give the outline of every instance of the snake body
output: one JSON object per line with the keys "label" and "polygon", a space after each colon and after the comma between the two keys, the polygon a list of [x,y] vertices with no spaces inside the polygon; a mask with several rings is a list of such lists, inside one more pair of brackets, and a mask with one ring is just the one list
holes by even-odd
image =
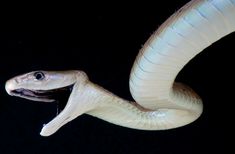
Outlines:
{"label": "snake body", "polygon": [[201,115],[203,108],[202,101],[198,95],[191,89],[183,84],[174,82],[177,75],[184,66],[194,57],[204,49],[223,37],[235,31],[235,0],[192,0],[175,13],[162,24],[153,35],[149,38],[140,51],[134,63],[130,77],[130,90],[133,97],[136,102],[125,100],[97,85],[91,82],[84,72],[75,70],[58,72],[48,71],[36,71],[14,77],[6,82],[6,89],[9,94],[37,101],[41,101],[50,102],[55,100],[52,94],[59,89],[65,89],[69,87],[71,92],[67,104],[60,114],[56,116],[53,120],[44,126],[40,134],[46,136],[51,135],[68,122],[85,113],[115,124],[131,128],[146,130],[161,130],[174,128],[186,125],[194,121]]}

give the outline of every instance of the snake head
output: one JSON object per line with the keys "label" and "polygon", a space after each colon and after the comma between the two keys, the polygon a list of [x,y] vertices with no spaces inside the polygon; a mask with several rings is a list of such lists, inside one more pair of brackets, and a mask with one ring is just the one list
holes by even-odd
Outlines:
{"label": "snake head", "polygon": [[5,88],[8,94],[12,96],[15,96],[34,101],[45,102],[57,102],[57,115],[52,121],[56,119],[58,121],[63,121],[61,122],[57,122],[59,126],[46,130],[46,124],[43,128],[43,132],[41,132],[41,135],[46,136],[50,135],[53,133],[63,125],[66,123],[63,119],[68,119],[70,113],[62,113],[67,116],[61,116],[61,112],[68,106],[68,101],[75,85],[85,83],[88,79],[85,73],[81,71],[72,70],[70,71],[35,71],[21,75],[15,77],[7,81],[5,85]]}
{"label": "snake head", "polygon": [[77,71],[63,71],[59,72],[49,71],[34,71],[32,72],[17,76],[11,79],[6,82],[5,88],[8,94],[12,96],[22,97],[23,98],[35,101],[46,102],[52,102],[56,100],[56,96],[62,91],[68,90],[72,90],[72,84],[73,86],[77,79]]}

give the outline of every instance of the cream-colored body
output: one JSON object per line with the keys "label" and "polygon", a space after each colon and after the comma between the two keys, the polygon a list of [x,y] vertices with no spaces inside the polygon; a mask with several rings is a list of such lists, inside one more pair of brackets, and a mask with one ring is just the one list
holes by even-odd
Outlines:
{"label": "cream-colored body", "polygon": [[[131,128],[149,130],[160,130],[173,128],[185,125],[190,123],[197,119],[201,114],[203,109],[201,99],[188,87],[178,83],[174,83],[175,78],[181,69],[195,56],[214,42],[227,35],[235,30],[235,0],[193,0],[187,4],[168,19],[149,39],[140,51],[133,66],[130,78],[130,87],[131,93],[136,102],[131,102],[118,97],[115,95],[92,83],[88,80],[85,74],[78,71],[70,71],[72,77],[68,78],[69,83],[75,83],[74,87],[67,104],[64,110],[50,122],[43,127],[41,135],[47,136],[56,132],[59,128],[80,115],[85,113],[97,117],[115,124]],[[17,86],[15,80],[22,77],[19,76],[10,80],[6,84],[6,88],[8,92],[14,89],[21,88],[28,88],[27,84]],[[31,89],[42,89],[40,83],[34,85],[30,81]],[[49,82],[43,85],[43,89],[51,89]],[[58,84],[60,87],[60,82],[53,82],[53,86]],[[67,83],[61,86],[67,85]]]}

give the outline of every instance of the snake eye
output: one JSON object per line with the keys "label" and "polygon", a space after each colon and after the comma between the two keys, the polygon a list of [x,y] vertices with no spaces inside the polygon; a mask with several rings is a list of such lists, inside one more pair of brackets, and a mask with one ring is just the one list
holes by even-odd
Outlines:
{"label": "snake eye", "polygon": [[43,72],[36,72],[35,71],[34,76],[37,80],[42,80],[46,77],[45,76]]}

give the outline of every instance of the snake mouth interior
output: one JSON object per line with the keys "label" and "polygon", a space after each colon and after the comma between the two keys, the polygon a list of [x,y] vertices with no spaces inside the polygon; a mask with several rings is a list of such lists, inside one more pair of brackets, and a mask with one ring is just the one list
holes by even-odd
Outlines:
{"label": "snake mouth interior", "polygon": [[63,110],[73,89],[74,84],[72,84],[68,86],[55,89],[47,90],[33,90],[21,88],[13,90],[9,93],[13,96],[15,96],[23,98],[30,100],[41,102],[56,102],[57,104],[57,114]]}

